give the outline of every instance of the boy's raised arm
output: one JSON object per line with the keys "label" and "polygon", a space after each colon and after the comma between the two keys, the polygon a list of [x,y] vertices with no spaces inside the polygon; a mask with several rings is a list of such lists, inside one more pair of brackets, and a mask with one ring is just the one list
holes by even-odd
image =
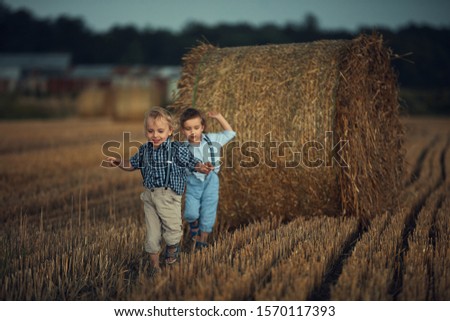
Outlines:
{"label": "boy's raised arm", "polygon": [[223,130],[233,131],[232,127],[231,126],[221,113],[213,111],[209,112],[208,111],[208,116],[217,120],[220,124],[222,126]]}

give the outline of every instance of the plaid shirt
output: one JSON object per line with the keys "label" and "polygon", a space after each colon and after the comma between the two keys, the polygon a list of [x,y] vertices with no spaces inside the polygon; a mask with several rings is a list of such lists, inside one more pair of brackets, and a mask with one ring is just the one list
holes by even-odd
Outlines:
{"label": "plaid shirt", "polygon": [[[151,142],[141,145],[138,152],[130,158],[131,165],[136,169],[140,169],[143,179],[143,185],[150,189],[152,188],[165,187],[166,173],[168,162],[168,154],[169,140],[165,140],[158,149],[153,149],[153,145]],[[178,142],[172,142],[171,148],[172,160],[168,186],[179,195],[184,193],[186,182],[186,168],[194,170],[195,165],[201,161],[193,156],[185,144]]]}

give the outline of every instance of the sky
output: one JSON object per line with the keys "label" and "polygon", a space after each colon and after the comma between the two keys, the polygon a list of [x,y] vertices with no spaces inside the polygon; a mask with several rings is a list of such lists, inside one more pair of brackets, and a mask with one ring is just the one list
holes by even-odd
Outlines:
{"label": "sky", "polygon": [[446,0],[0,0],[13,9],[27,8],[38,18],[55,18],[63,14],[73,17],[82,18],[87,26],[95,31],[102,32],[109,30],[113,25],[133,25],[140,29],[148,27],[155,29],[167,29],[175,32],[179,31],[190,22],[196,21],[211,26],[221,23],[228,23],[232,24],[244,22],[256,26],[271,23],[281,26],[291,23],[301,24],[307,14],[313,14],[318,19],[319,27],[326,30],[337,29],[344,29],[350,31],[357,31],[361,26],[370,27],[386,27],[394,29],[413,23],[421,25],[426,24],[436,27],[450,27],[450,1]]}

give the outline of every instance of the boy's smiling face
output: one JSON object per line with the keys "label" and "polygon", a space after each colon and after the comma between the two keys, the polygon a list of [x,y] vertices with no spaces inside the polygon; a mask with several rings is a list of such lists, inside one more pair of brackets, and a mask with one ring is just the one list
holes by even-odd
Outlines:
{"label": "boy's smiling face", "polygon": [[149,142],[153,142],[153,148],[158,148],[163,142],[167,140],[169,136],[173,133],[173,130],[166,119],[162,118],[154,119],[156,118],[149,117],[147,120],[146,132],[146,136]]}
{"label": "boy's smiling face", "polygon": [[182,131],[183,133],[191,144],[196,144],[200,143],[204,129],[202,122],[200,117],[196,117],[185,121],[183,125]]}

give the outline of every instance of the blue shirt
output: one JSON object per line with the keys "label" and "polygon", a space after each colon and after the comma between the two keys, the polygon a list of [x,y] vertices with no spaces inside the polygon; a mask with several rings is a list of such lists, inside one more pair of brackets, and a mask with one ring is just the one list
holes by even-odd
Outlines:
{"label": "blue shirt", "polygon": [[168,186],[179,195],[184,193],[186,182],[186,169],[193,171],[195,166],[200,160],[195,158],[189,150],[187,146],[179,142],[171,142],[172,163],[168,163],[168,155],[169,140],[165,140],[158,149],[153,149],[153,145],[151,142],[141,145],[138,152],[130,158],[130,164],[136,169],[140,169],[143,179],[143,185],[149,189],[153,188],[164,187],[166,178],[167,166],[169,164],[171,167]]}
{"label": "blue shirt", "polygon": [[[187,142],[186,143],[193,155],[204,162],[212,162],[213,160],[211,156],[211,148],[214,155],[214,172],[218,173],[220,169],[221,148],[236,136],[236,132],[231,130],[226,130],[221,132],[215,133],[207,133],[206,135],[209,139],[212,145],[211,147],[207,142],[205,138],[205,134],[206,133],[202,134],[202,139],[199,145],[192,145]],[[206,175],[202,173],[194,172],[193,174],[200,180],[205,181]],[[189,171],[187,174],[191,174]]]}

